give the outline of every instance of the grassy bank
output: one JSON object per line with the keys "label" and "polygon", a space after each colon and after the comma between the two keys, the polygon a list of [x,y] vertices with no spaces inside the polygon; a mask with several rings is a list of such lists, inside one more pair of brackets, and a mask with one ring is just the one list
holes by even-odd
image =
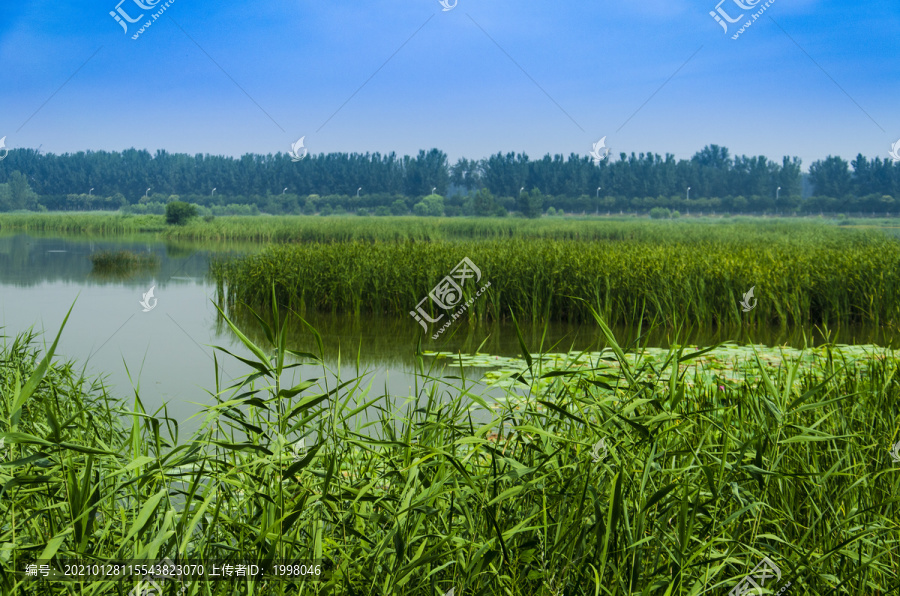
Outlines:
{"label": "grassy bank", "polygon": [[[505,239],[383,243],[350,242],[271,246],[255,255],[214,261],[211,268],[226,302],[267,305],[273,281],[279,302],[301,313],[305,310],[358,314],[373,312],[405,317],[466,256],[482,271],[481,286],[490,281],[490,288],[469,309],[466,316],[480,320],[505,316],[511,311],[520,319],[588,321],[593,305],[613,324],[633,325],[642,316],[669,324],[685,322],[705,327],[720,324],[740,325],[746,323],[797,325],[858,322],[879,325],[900,324],[900,243],[886,235],[804,224],[776,223],[766,226],[744,225],[672,225],[636,222],[608,226],[612,239]],[[745,314],[738,303],[752,286],[759,304]],[[442,312],[433,305],[432,316]]]}
{"label": "grassy bank", "polygon": [[[509,238],[601,241],[662,239],[669,241],[688,238],[705,239],[725,238],[740,235],[827,234],[833,234],[835,226],[833,222],[799,218],[688,218],[676,221],[662,221],[631,217],[544,218],[532,220],[511,217],[501,218],[360,217],[356,216],[226,216],[207,221],[196,217],[184,226],[167,226],[163,215],[124,215],[120,213],[54,213],[40,214],[0,214],[0,231],[12,231],[94,235],[127,235],[151,233],[162,239],[205,242],[240,241],[269,243],[344,242],[352,241],[383,242],[504,239]],[[862,220],[863,225],[891,225],[892,221]],[[854,223],[846,219],[842,224]]]}
{"label": "grassy bank", "polygon": [[160,232],[165,230],[164,216],[126,216],[116,212],[53,212],[51,213],[30,213],[0,214],[0,232],[28,232],[102,236],[132,235],[141,233]]}
{"label": "grassy bank", "polygon": [[[889,353],[841,355],[840,348],[805,366],[758,359],[756,377],[742,384],[688,383],[687,366],[712,366],[710,359],[681,349],[644,362],[621,349],[601,322],[610,345],[589,368],[558,357],[552,367],[541,368],[546,359],[525,357],[518,386],[498,403],[482,400],[479,386],[462,378],[440,378],[423,367],[413,396],[385,396],[356,381],[290,380],[292,359],[316,362],[315,356],[288,353],[277,327],[262,330],[272,343],[249,347],[248,375],[230,387],[215,386],[217,406],[208,409],[201,430],[186,438],[166,413],[144,414],[139,398],[116,399],[65,363],[51,363],[55,344],[43,355],[30,335],[4,343],[0,369],[2,435],[8,448],[2,466],[0,582],[5,594],[124,594],[131,583],[38,584],[21,572],[29,558],[182,558],[236,563],[276,559],[320,562],[324,574],[317,583],[168,581],[192,595],[261,594],[443,594],[453,586],[456,594],[680,595],[727,592],[765,556],[777,565],[795,593],[885,596],[898,587],[900,536],[897,469],[888,456],[889,445],[898,439],[899,362]],[[489,422],[474,425],[470,409],[489,412]]]}
{"label": "grassy bank", "polygon": [[165,235],[174,239],[251,240],[275,243],[383,242],[481,240],[517,238],[522,239],[546,239],[591,241],[665,238],[669,240],[714,234],[723,236],[762,229],[771,234],[782,234],[803,229],[808,230],[834,227],[820,222],[787,219],[775,220],[744,218],[728,218],[673,221],[652,221],[646,218],[625,217],[615,218],[543,218],[539,219],[501,218],[362,217],[354,216],[328,217],[287,216],[217,218],[211,222],[193,221],[189,225],[167,230]]}

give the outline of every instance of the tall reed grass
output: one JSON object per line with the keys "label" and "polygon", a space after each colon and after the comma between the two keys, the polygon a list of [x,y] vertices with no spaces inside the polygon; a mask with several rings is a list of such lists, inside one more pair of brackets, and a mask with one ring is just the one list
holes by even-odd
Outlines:
{"label": "tall reed grass", "polygon": [[241,241],[276,243],[339,242],[355,241],[382,242],[507,239],[512,238],[598,241],[653,240],[672,242],[688,240],[728,240],[735,237],[761,238],[796,234],[807,237],[820,235],[832,236],[841,232],[832,223],[800,218],[708,218],[661,221],[630,217],[565,219],[545,218],[535,220],[516,218],[455,218],[391,217],[363,218],[355,216],[337,217],[297,216],[226,216],[207,221],[197,218],[183,226],[166,226],[163,215],[127,215],[117,212],[53,212],[41,214],[0,214],[0,231],[56,232],[70,234],[117,235],[152,233],[164,239],[202,242]]}
{"label": "tall reed grass", "polygon": [[727,241],[735,237],[762,238],[797,234],[804,237],[831,236],[843,232],[831,223],[799,219],[740,218],[718,219],[693,219],[674,221],[653,221],[643,218],[595,218],[573,219],[546,218],[534,220],[518,218],[455,218],[391,217],[361,218],[356,216],[336,217],[298,216],[219,217],[211,222],[194,221],[183,227],[166,229],[164,236],[172,239],[218,241],[246,240],[275,243],[346,242],[352,241],[373,242],[419,242],[449,240],[553,239],[562,240],[607,241],[639,240],[673,242],[688,240]]}
{"label": "tall reed grass", "polygon": [[157,269],[160,263],[159,257],[156,253],[119,250],[120,251],[101,251],[93,253],[90,256],[93,268],[92,273],[99,275],[126,275],[136,272]]}
{"label": "tall reed grass", "polygon": [[[519,319],[585,322],[591,319],[590,308],[595,306],[611,324],[633,325],[642,318],[673,324],[684,322],[701,326],[764,324],[798,325],[852,323],[896,326],[900,321],[900,242],[882,234],[790,227],[758,230],[707,228],[668,229],[649,224],[630,237],[603,241],[513,238],[501,240],[381,243],[353,242],[271,246],[252,256],[213,260],[211,271],[219,286],[220,298],[231,305],[267,306],[273,282],[279,303],[295,309],[356,314],[371,312],[404,317],[466,256],[482,271],[482,284],[490,281],[490,288],[467,312],[471,320],[496,319],[511,311]],[[758,303],[751,312],[743,312],[739,301],[752,286]]]}
{"label": "tall reed grass", "polygon": [[[118,400],[68,363],[53,363],[57,340],[42,355],[30,333],[4,344],[0,367],[0,434],[9,448],[1,468],[0,586],[6,594],[123,594],[131,587],[120,583],[42,584],[20,572],[28,557],[137,558],[320,561],[327,572],[319,582],[163,582],[190,595],[277,594],[443,594],[453,588],[456,594],[684,596],[728,592],[765,556],[778,565],[793,594],[886,596],[900,588],[900,478],[887,453],[898,437],[900,378],[897,360],[875,353],[865,369],[841,361],[838,348],[815,375],[799,372],[797,362],[772,369],[758,358],[759,380],[722,390],[714,385],[684,383],[682,368],[704,354],[673,347],[662,365],[627,356],[597,312],[596,322],[609,343],[605,355],[593,368],[544,370],[519,335],[525,364],[516,386],[502,402],[491,401],[472,380],[425,367],[421,352],[416,385],[409,396],[383,394],[360,378],[337,378],[323,367],[320,379],[293,378],[299,362],[319,362],[318,356],[291,351],[276,310],[268,324],[258,319],[267,343],[258,346],[225,319],[245,348],[248,374],[225,387],[217,375],[201,429],[187,438],[164,409],[147,414],[138,395]],[[302,439],[306,449],[298,459],[291,455]],[[594,447],[602,438],[609,450],[603,455]]]}
{"label": "tall reed grass", "polygon": [[63,234],[80,234],[100,236],[111,236],[155,232],[159,232],[165,229],[164,217],[160,216],[132,216],[114,212],[55,212],[51,213],[17,214],[0,214],[0,231],[39,232],[47,233],[52,232]]}

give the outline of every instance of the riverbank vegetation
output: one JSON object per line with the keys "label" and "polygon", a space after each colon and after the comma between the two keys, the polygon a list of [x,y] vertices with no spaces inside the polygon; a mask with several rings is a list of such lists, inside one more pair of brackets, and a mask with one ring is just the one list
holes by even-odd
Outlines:
{"label": "riverbank vegetation", "polygon": [[[481,270],[481,286],[489,281],[491,286],[464,315],[471,321],[500,320],[511,313],[519,319],[582,322],[591,320],[590,307],[597,308],[611,324],[630,326],[648,320],[673,326],[684,322],[706,328],[721,325],[797,325],[863,323],[896,327],[900,322],[900,242],[884,234],[833,227],[777,222],[768,225],[631,222],[607,225],[534,225],[481,227],[475,222],[447,223],[447,227],[430,228],[469,237],[486,236],[477,240],[429,239],[425,240],[320,242],[270,246],[253,255],[214,259],[210,270],[219,285],[219,298],[230,305],[267,306],[273,282],[279,303],[300,312],[373,313],[406,316],[465,256]],[[749,313],[739,304],[752,287],[755,295],[748,299]],[[439,309],[426,300],[424,308],[435,318]]]}
{"label": "riverbank vegetation", "polygon": [[708,236],[723,239],[730,235],[758,239],[760,235],[817,234],[832,236],[835,225],[847,228],[867,227],[900,228],[899,220],[866,218],[857,219],[722,217],[686,217],[682,213],[679,221],[652,221],[644,217],[627,216],[571,217],[546,217],[534,220],[522,218],[447,218],[399,216],[376,217],[238,216],[195,218],[180,226],[166,225],[163,207],[159,214],[129,215],[115,212],[89,213],[0,214],[0,232],[56,233],[66,235],[99,236],[136,236],[142,234],[158,239],[213,242],[235,241],[283,243],[365,241],[374,242],[520,238],[587,240],[617,240],[651,238],[661,235],[671,242],[679,238]]}
{"label": "riverbank vegetation", "polygon": [[108,213],[56,212],[52,213],[31,214],[27,213],[0,214],[0,232],[24,232],[53,233],[67,235],[113,236],[163,232],[166,228],[164,217],[151,215],[129,216],[113,212]]}
{"label": "riverbank vegetation", "polygon": [[261,323],[265,344],[253,344],[234,326],[249,355],[247,375],[228,385],[211,370],[210,405],[198,432],[186,437],[165,410],[145,412],[139,396],[114,396],[71,363],[53,361],[57,341],[42,352],[33,333],[5,339],[0,356],[0,434],[6,445],[0,471],[2,591],[20,594],[123,594],[133,583],[41,583],[23,573],[25,563],[36,558],[217,560],[234,564],[276,560],[321,564],[321,576],[298,585],[262,578],[251,581],[159,580],[191,595],[273,594],[426,594],[585,595],[636,593],[663,596],[729,591],[765,556],[781,569],[781,581],[801,593],[885,596],[897,589],[900,479],[888,453],[897,436],[900,371],[895,353],[874,349],[845,355],[834,345],[803,366],[789,357],[775,365],[772,351],[757,354],[755,373],[741,383],[722,381],[727,361],[679,346],[644,361],[637,350],[621,347],[598,316],[607,345],[587,366],[575,356],[549,358],[530,353],[523,339],[519,375],[500,401],[485,397],[480,383],[424,364],[432,359],[420,353],[416,389],[408,395],[385,395],[359,379],[338,379],[323,366],[319,379],[294,377],[294,362],[321,363],[316,355],[292,352],[280,326]]}

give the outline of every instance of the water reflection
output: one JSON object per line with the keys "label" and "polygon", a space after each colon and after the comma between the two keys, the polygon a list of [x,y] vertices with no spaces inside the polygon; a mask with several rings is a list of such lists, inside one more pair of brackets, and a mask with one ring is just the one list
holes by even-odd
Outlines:
{"label": "water reflection", "polygon": [[[413,366],[419,341],[423,351],[443,351],[467,354],[486,353],[504,356],[516,356],[522,354],[514,323],[506,322],[477,325],[458,320],[438,341],[433,341],[411,317],[352,316],[328,313],[308,313],[304,319],[322,335],[327,360],[351,356],[366,364],[397,366]],[[876,344],[895,348],[900,347],[900,335],[896,328],[886,327],[784,327],[674,328],[648,325],[642,328],[613,327],[612,331],[621,346],[645,346],[666,348],[672,345],[695,345],[704,346],[727,342],[743,344],[785,345],[799,348],[831,342],[849,344]],[[594,351],[608,346],[597,324],[545,323],[522,322],[519,326],[526,346],[531,353],[546,352]],[[294,351],[314,352],[317,348],[314,337],[298,315],[287,312],[287,327]],[[265,340],[248,308],[233,308],[226,311],[231,319],[255,341]],[[270,324],[272,317],[263,316]]]}
{"label": "water reflection", "polygon": [[206,279],[210,251],[204,251],[197,248],[145,239],[104,239],[53,237],[39,237],[26,234],[10,235],[0,235],[0,284],[21,287],[29,287],[48,282],[63,281],[88,285],[117,283],[123,280],[121,276],[111,275],[91,275],[93,268],[91,256],[99,253],[124,251],[152,255],[158,264],[153,270],[131,271],[129,279],[140,284],[152,279],[169,279],[177,276],[193,279]]}

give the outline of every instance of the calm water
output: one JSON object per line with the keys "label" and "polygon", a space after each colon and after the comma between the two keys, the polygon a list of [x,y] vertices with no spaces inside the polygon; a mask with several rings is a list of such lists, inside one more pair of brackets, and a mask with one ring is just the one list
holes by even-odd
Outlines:
{"label": "calm water", "polygon": [[[104,376],[114,395],[132,399],[136,387],[147,410],[151,412],[166,403],[170,415],[183,422],[201,410],[201,404],[215,403],[207,391],[215,390],[213,344],[240,356],[253,358],[222,320],[214,306],[215,286],[207,277],[209,258],[228,249],[207,250],[155,241],[43,237],[21,234],[0,237],[0,335],[11,337],[30,328],[43,333],[47,344],[51,343],[69,308],[75,304],[56,352],[58,360],[74,360],[91,375]],[[333,388],[336,373],[344,380],[365,374],[364,386],[371,383],[370,395],[408,396],[415,393],[414,356],[418,326],[413,320],[348,322],[330,317],[310,318],[324,338],[330,375],[315,366],[297,368],[295,379],[326,378]],[[93,274],[90,254],[110,250],[127,250],[157,254],[160,266],[153,271],[136,273],[124,279]],[[217,354],[223,383],[248,373],[249,367],[224,354]],[[288,347],[317,353],[312,335],[296,320],[289,325],[295,334]],[[241,317],[241,328],[262,346],[266,341],[254,322]],[[153,308],[146,312],[140,301],[153,286],[155,295],[146,303]],[[196,420],[185,427],[196,428]]]}
{"label": "calm water", "polygon": [[[31,327],[44,333],[44,340],[50,344],[70,306],[75,305],[57,349],[57,359],[74,359],[90,373],[105,376],[115,396],[133,397],[135,386],[149,412],[167,402],[170,413],[183,422],[212,400],[206,390],[214,389],[213,344],[242,356],[251,357],[219,317],[214,304],[216,287],[207,277],[209,257],[215,252],[227,252],[229,247],[207,249],[138,239],[112,240],[10,235],[0,235],[0,335],[12,336]],[[331,314],[307,317],[324,338],[327,365],[347,379],[365,371],[373,397],[386,391],[395,396],[410,396],[414,391],[415,348],[422,328],[410,317],[389,318],[365,317],[361,320]],[[520,352],[514,328],[506,324],[474,329],[459,321],[435,343],[425,337],[422,349],[471,352],[479,351],[503,355],[516,355]],[[523,334],[530,350],[567,351],[602,347],[596,327],[556,324],[547,329],[523,325]],[[93,275],[90,254],[102,250],[125,250],[154,252],[160,258],[160,268],[121,279]],[[803,345],[803,329],[788,330],[752,330],[753,342],[771,344]],[[729,340],[748,342],[748,329],[694,332],[679,342],[705,344]],[[841,330],[836,339],[843,343],[893,343],[879,330]],[[314,338],[298,321],[290,321],[292,349],[316,352]],[[248,367],[221,353],[218,360],[224,381],[247,373]],[[236,321],[255,342],[265,342],[253,322],[235,312]],[[657,330],[643,339],[651,345],[664,346],[672,341],[671,331]],[[147,313],[139,302],[153,285],[156,305]],[[622,342],[635,340],[636,330],[620,329],[615,332]],[[321,369],[303,367],[300,371],[303,378],[322,377]],[[466,375],[477,376],[479,371],[471,370]]]}

